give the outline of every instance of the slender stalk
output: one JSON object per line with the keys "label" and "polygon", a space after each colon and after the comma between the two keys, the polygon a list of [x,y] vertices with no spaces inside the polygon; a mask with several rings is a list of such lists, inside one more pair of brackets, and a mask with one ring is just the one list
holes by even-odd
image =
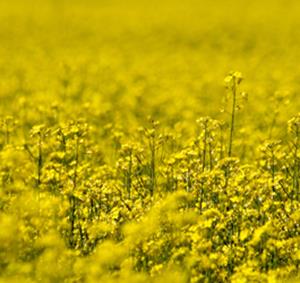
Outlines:
{"label": "slender stalk", "polygon": [[[75,238],[75,223],[76,203],[76,199],[74,195],[75,194],[72,194],[69,199],[71,210],[70,214],[71,222],[71,236],[70,241],[71,247],[75,247],[76,242],[74,236]],[[79,159],[79,139],[78,135],[76,135],[75,154],[75,165],[73,179],[73,193],[74,193],[77,187],[77,174]]]}
{"label": "slender stalk", "polygon": [[128,195],[129,199],[131,197],[131,193],[132,179],[132,150],[130,150],[129,156],[129,160],[128,169],[125,173],[125,182]]}
{"label": "slender stalk", "polygon": [[297,125],[296,132],[296,136],[294,152],[294,164],[293,181],[293,188],[295,192],[296,196],[296,200],[299,201],[300,196],[299,195],[299,160],[298,156],[299,146],[299,135],[300,135],[299,131],[299,127]]}
{"label": "slender stalk", "polygon": [[37,186],[39,187],[41,183],[42,166],[43,165],[42,150],[42,135],[43,134],[39,133],[38,149],[37,166],[38,175],[37,182]]}
{"label": "slender stalk", "polygon": [[233,78],[232,93],[232,106],[231,117],[230,130],[230,134],[228,150],[228,157],[231,157],[232,155],[233,140],[234,134],[235,120],[236,102],[236,95],[237,97],[236,88],[236,80],[237,79]]}
{"label": "slender stalk", "polygon": [[202,171],[206,170],[205,169],[206,164],[206,160],[207,144],[207,121],[205,121],[204,126],[204,137],[203,142],[204,144],[203,149],[203,153],[202,154],[203,156]]}
{"label": "slender stalk", "polygon": [[6,140],[6,144],[8,145],[10,141],[10,137],[9,128],[8,121],[6,121],[5,124],[5,131],[6,135],[5,133]]}
{"label": "slender stalk", "polygon": [[155,165],[156,167],[155,160],[156,155],[155,148],[155,137],[154,135],[151,139],[150,143],[151,157],[150,175],[151,183],[150,187],[151,191],[150,190],[151,195],[153,195],[155,187],[156,180],[156,176]]}
{"label": "slender stalk", "polygon": [[220,159],[221,161],[224,157],[224,142],[225,144],[224,139],[224,130],[222,125],[220,125]]}

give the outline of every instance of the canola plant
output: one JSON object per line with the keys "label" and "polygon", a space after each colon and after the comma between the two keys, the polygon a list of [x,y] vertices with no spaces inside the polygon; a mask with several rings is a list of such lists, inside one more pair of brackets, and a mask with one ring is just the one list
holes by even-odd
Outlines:
{"label": "canola plant", "polygon": [[21,282],[88,282],[176,283],[255,282],[275,283],[284,282],[299,282],[300,248],[300,107],[299,91],[300,59],[299,3],[295,1],[250,1],[167,0],[161,1],[81,0],[11,0],[0,3],[0,283]]}

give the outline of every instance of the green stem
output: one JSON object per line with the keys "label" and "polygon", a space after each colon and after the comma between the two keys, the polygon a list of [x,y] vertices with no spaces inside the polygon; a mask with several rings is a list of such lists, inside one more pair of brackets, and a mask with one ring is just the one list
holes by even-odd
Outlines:
{"label": "green stem", "polygon": [[41,183],[42,166],[43,161],[42,156],[42,138],[41,134],[39,134],[38,151],[37,165],[38,173],[37,186],[39,187]]}
{"label": "green stem", "polygon": [[207,143],[207,122],[205,122],[204,127],[204,137],[203,144],[204,142],[203,153],[203,158],[202,171],[206,170],[205,169],[206,163],[206,159]]}
{"label": "green stem", "polygon": [[232,92],[233,97],[232,104],[231,120],[230,129],[230,135],[229,142],[228,153],[228,157],[231,157],[232,155],[232,148],[234,132],[235,120],[236,101],[236,80],[234,77],[233,81]]}

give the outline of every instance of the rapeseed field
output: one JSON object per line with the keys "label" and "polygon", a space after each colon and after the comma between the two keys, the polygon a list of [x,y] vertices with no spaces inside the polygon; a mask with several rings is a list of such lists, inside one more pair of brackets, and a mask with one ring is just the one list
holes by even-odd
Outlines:
{"label": "rapeseed field", "polygon": [[195,283],[300,282],[300,5],[299,1],[185,0],[126,0],[1,0],[0,5],[0,283],[55,282],[102,283]]}

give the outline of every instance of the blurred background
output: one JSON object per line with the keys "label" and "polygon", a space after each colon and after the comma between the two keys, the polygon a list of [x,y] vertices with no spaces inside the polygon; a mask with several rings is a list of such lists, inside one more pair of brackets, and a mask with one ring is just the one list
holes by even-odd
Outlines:
{"label": "blurred background", "polygon": [[[14,105],[16,112],[24,101],[41,101],[41,105],[48,101],[55,101],[62,106],[67,116],[68,108],[72,116],[76,107],[82,112],[81,106],[85,103],[89,103],[102,113],[112,112],[112,118],[126,123],[139,124],[148,114],[173,126],[179,121],[194,121],[198,116],[210,115],[217,118],[223,118],[219,111],[223,107],[225,90],[223,83],[223,79],[231,69],[241,71],[245,78],[242,89],[249,93],[249,101],[243,115],[243,124],[248,118],[256,128],[264,131],[279,109],[284,113],[281,123],[286,123],[287,117],[293,116],[299,107],[299,95],[300,21],[299,17],[300,5],[298,1],[201,1],[191,0],[183,1],[175,0],[153,1],[90,0],[84,1],[52,0],[0,1],[0,96],[2,100],[3,112],[8,112],[6,105]],[[61,87],[66,83],[68,91],[62,94]],[[282,116],[278,115],[279,124]]]}

